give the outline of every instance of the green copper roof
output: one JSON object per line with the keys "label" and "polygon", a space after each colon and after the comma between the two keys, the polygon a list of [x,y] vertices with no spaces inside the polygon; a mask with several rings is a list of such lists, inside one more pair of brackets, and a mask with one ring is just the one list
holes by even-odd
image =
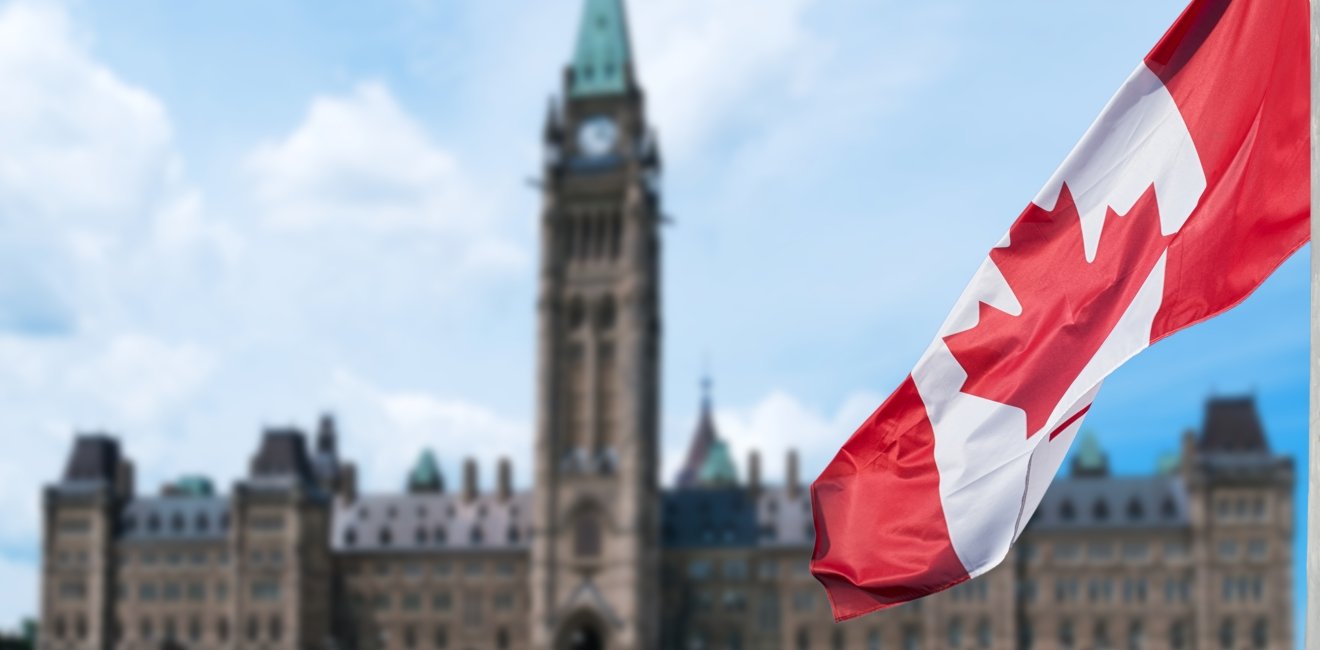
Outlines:
{"label": "green copper roof", "polygon": [[441,485],[441,479],[437,461],[433,452],[429,449],[424,449],[409,474],[408,482],[410,490],[439,490]]}
{"label": "green copper roof", "polygon": [[631,57],[625,12],[621,0],[586,0],[572,64],[573,78],[570,94],[575,97],[599,95],[622,94],[627,91],[626,71]]}
{"label": "green copper roof", "polygon": [[720,486],[735,485],[737,481],[737,474],[726,443],[717,438],[712,443],[698,474],[698,484],[706,486]]}
{"label": "green copper roof", "polygon": [[212,482],[204,476],[192,475],[180,477],[173,485],[171,492],[177,496],[192,497],[206,497],[213,496],[214,490]]}
{"label": "green copper roof", "polygon": [[1108,459],[1094,433],[1088,430],[1082,433],[1077,452],[1073,462],[1074,475],[1095,476],[1103,476],[1108,474]]}

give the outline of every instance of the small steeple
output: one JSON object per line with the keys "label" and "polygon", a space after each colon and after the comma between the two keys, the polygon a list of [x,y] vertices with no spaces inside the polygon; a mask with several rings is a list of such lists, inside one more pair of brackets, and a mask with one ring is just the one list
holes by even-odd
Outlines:
{"label": "small steeple", "polygon": [[444,483],[434,453],[429,449],[424,449],[408,476],[408,493],[439,493],[444,491]]}
{"label": "small steeple", "polygon": [[1072,462],[1072,476],[1079,478],[1094,478],[1105,477],[1109,475],[1109,468],[1107,455],[1101,447],[1097,438],[1092,431],[1087,430],[1082,433],[1078,448]]}
{"label": "small steeple", "polygon": [[[696,487],[706,483],[702,476],[714,473],[724,474],[724,465],[732,466],[727,449],[719,438],[714,421],[711,394],[712,382],[708,374],[701,379],[701,392],[700,413],[692,441],[689,447],[687,458],[676,479],[676,485],[681,488],[686,487]],[[708,468],[712,456],[723,456],[723,462],[716,458],[714,464]]]}
{"label": "small steeple", "polygon": [[570,65],[571,75],[570,95],[575,97],[625,94],[630,87],[631,64],[631,52],[623,0],[585,0],[583,12],[573,59]]}

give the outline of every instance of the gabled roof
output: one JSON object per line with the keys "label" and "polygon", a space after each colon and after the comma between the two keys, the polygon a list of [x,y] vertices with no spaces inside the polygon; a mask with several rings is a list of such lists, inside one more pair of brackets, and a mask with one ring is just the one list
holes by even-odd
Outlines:
{"label": "gabled roof", "polygon": [[628,72],[631,61],[631,53],[625,11],[621,0],[585,0],[575,51],[571,66],[573,72],[570,95],[575,97],[625,94],[628,89]]}

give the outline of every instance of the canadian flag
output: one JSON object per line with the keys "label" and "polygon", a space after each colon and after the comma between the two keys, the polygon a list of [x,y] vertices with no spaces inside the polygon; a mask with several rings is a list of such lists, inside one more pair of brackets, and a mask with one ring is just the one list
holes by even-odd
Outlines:
{"label": "canadian flag", "polygon": [[911,374],[845,444],[811,488],[817,537],[810,569],[827,590],[836,620],[844,620],[934,593],[984,573],[1001,562],[1038,505],[1106,376],[1154,341],[1227,310],[1245,298],[1309,237],[1310,95],[1307,0],[1194,0],[1112,99],[1062,165],[987,257]]}

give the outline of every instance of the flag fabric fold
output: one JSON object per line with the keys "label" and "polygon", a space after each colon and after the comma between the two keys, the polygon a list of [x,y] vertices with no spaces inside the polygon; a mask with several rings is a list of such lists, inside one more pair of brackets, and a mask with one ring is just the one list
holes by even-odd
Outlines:
{"label": "flag fabric fold", "polygon": [[1309,237],[1309,8],[1306,0],[1195,0],[1135,70],[1049,181],[990,252],[910,375],[850,438],[812,486],[816,543],[810,569],[826,589],[836,620],[848,619],[946,589],[991,569],[1002,561],[1042,498],[1107,375],[1153,342],[1231,308],[1244,299]]}

